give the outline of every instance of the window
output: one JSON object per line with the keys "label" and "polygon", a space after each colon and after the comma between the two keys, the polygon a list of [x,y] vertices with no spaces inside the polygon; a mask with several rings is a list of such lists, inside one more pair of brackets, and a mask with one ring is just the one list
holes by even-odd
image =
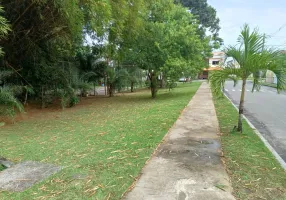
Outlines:
{"label": "window", "polygon": [[219,65],[219,61],[212,61],[212,65]]}

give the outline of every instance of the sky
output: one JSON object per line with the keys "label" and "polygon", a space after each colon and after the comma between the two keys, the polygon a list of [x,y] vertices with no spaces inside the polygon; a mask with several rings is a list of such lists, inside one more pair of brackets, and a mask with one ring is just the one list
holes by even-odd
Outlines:
{"label": "sky", "polygon": [[235,45],[242,26],[246,23],[248,23],[252,29],[253,28],[258,27],[261,33],[265,33],[268,37],[266,40],[266,45],[273,48],[286,49],[286,0],[208,0],[208,3],[212,6],[217,10],[217,15],[220,19],[220,27],[221,25],[220,35],[224,40],[224,45]]}

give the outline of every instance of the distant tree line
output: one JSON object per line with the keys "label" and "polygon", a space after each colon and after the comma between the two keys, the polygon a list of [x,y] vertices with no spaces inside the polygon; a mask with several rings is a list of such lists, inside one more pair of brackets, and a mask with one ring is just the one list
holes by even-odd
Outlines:
{"label": "distant tree line", "polygon": [[[60,101],[63,108],[73,106],[80,101],[79,95],[84,96],[91,90],[96,94],[95,87],[101,83],[105,83],[108,89],[109,96],[113,96],[115,91],[129,87],[132,93],[135,87],[143,81],[142,77],[147,77],[147,83],[151,90],[152,98],[156,97],[158,86],[164,86],[167,81],[176,81],[183,74],[189,77],[195,74],[205,66],[205,59],[210,53],[213,48],[218,48],[222,40],[218,37],[219,21],[213,8],[209,6],[205,0],[190,1],[154,0],[120,0],[116,1],[100,0],[12,0],[2,0],[0,11],[0,114],[13,116],[15,112],[24,110],[23,104],[32,99],[41,102],[42,107],[56,99]],[[211,31],[212,35],[206,35],[207,30]]]}

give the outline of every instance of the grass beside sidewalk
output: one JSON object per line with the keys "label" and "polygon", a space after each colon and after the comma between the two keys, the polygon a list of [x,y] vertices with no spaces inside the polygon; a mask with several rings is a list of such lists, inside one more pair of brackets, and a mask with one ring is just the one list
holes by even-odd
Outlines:
{"label": "grass beside sidewalk", "polygon": [[57,200],[118,200],[134,181],[164,136],[177,119],[182,111],[196,92],[201,83],[195,82],[191,84],[180,84],[173,90],[164,89],[160,90],[157,99],[152,99],[149,90],[141,90],[135,93],[118,94],[112,98],[100,98],[92,97],[83,99],[80,104],[73,108],[64,110],[39,113],[26,120],[0,128],[0,155],[16,163],[29,160],[52,164],[64,167],[61,171],[43,182],[37,184],[23,192],[17,193],[0,191],[0,200],[46,200],[50,199]]}
{"label": "grass beside sidewalk", "polygon": [[6,168],[4,166],[0,164],[0,172],[4,170]]}
{"label": "grass beside sidewalk", "polygon": [[214,101],[219,122],[221,134],[222,134],[221,138],[225,164],[231,180],[234,191],[233,193],[237,199],[246,200],[246,199],[253,200],[286,200],[286,173],[271,153],[260,139],[245,121],[243,122],[244,128],[243,134],[236,133],[232,132],[233,128],[237,123],[238,114],[236,110],[229,101],[225,97],[218,99],[214,98]]}

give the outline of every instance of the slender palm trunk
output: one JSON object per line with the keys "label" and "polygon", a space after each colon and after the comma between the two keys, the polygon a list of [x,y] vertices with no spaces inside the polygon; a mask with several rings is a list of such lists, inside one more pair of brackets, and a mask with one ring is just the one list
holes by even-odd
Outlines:
{"label": "slender palm trunk", "polygon": [[152,72],[151,75],[150,80],[151,78],[150,82],[151,80],[151,92],[152,98],[155,98],[157,93],[157,78],[154,72]]}
{"label": "slender palm trunk", "polygon": [[161,74],[160,87],[163,88],[165,87],[164,75],[163,73]]}
{"label": "slender palm trunk", "polygon": [[46,108],[45,107],[45,103],[44,94],[44,88],[42,85],[41,92],[41,97],[42,109]]}
{"label": "slender palm trunk", "polygon": [[242,132],[243,128],[242,127],[242,117],[244,110],[244,106],[245,90],[246,82],[246,78],[244,78],[243,81],[242,85],[242,89],[240,101],[239,108],[239,113],[238,124],[237,131]]}
{"label": "slender palm trunk", "polygon": [[105,74],[104,81],[104,85],[105,95],[107,95],[107,76]]}
{"label": "slender palm trunk", "polygon": [[26,89],[25,96],[24,105],[28,104],[27,103],[28,95],[28,91]]}
{"label": "slender palm trunk", "polygon": [[113,84],[109,84],[108,87],[108,89],[109,97],[113,97],[115,92],[115,88]]}
{"label": "slender palm trunk", "polygon": [[134,83],[135,82],[131,81],[131,93],[135,92],[134,91]]}

